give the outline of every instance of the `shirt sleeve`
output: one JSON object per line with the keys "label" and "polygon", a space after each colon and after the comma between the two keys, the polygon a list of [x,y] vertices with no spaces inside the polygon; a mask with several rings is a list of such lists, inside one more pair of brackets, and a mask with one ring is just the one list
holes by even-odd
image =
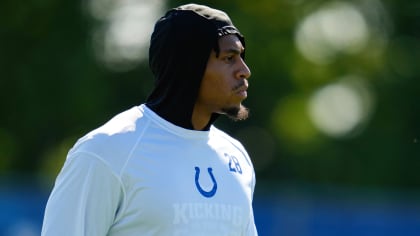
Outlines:
{"label": "shirt sleeve", "polygon": [[246,234],[244,235],[249,236],[258,236],[258,234],[255,223],[254,218],[253,211],[251,211],[251,213],[249,223],[246,230]]}
{"label": "shirt sleeve", "polygon": [[122,185],[118,178],[102,160],[94,156],[83,153],[78,153],[71,156],[67,160],[56,180],[55,185],[48,200],[45,211],[41,235],[44,236],[103,236],[107,235],[109,228],[113,224],[123,196]]}

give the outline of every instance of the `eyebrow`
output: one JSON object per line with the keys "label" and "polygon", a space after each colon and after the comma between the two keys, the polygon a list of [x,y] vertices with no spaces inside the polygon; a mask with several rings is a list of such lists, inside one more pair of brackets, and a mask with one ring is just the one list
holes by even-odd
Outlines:
{"label": "eyebrow", "polygon": [[242,47],[241,49],[235,48],[229,48],[225,50],[220,51],[223,53],[229,54],[230,53],[237,54],[241,54],[243,53],[245,49]]}

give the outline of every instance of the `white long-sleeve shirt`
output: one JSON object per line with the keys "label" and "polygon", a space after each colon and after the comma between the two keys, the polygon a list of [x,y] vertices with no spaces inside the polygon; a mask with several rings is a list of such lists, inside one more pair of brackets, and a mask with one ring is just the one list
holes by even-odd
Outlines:
{"label": "white long-sleeve shirt", "polygon": [[47,203],[42,230],[42,236],[129,236],[140,235],[144,236],[189,235],[229,236],[240,235],[252,236],[257,235],[253,214],[252,203],[255,181],[253,166],[247,153],[240,143],[213,126],[207,131],[197,131],[185,129],[174,125],[164,120],[144,105],[140,105],[118,115],[101,127],[81,138],[70,151]]}

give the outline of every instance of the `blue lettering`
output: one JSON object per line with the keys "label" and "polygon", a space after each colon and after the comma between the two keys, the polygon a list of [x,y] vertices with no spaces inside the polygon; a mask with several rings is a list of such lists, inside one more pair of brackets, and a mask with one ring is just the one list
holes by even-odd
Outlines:
{"label": "blue lettering", "polygon": [[225,153],[225,156],[229,158],[229,165],[228,163],[229,169],[230,171],[240,173],[238,174],[242,174],[242,170],[238,160],[235,156],[229,155]]}

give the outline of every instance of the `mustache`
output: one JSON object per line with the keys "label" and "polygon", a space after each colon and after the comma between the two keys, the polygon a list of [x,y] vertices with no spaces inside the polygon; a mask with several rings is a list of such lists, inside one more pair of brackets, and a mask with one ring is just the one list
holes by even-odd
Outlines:
{"label": "mustache", "polygon": [[245,81],[247,80],[242,80],[239,84],[233,87],[232,91],[235,91],[240,89],[245,86],[248,86],[247,82]]}

